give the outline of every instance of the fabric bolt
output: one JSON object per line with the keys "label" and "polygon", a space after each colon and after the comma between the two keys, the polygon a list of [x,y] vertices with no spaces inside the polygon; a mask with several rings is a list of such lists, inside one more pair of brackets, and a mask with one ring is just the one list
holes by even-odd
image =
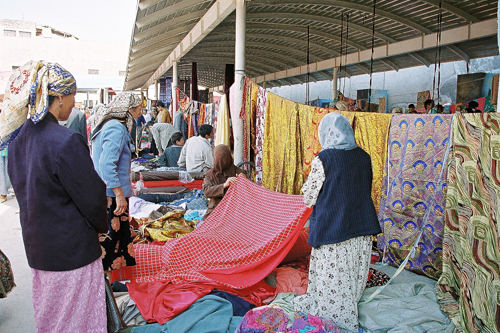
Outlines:
{"label": "fabric bolt", "polygon": [[304,177],[302,173],[303,153],[308,133],[308,127],[311,121],[313,107],[302,105],[285,99],[268,92],[265,126],[265,133],[263,151],[263,170],[262,185],[266,188],[270,189],[274,191],[289,194],[299,194],[304,181]]}
{"label": "fabric bolt", "polygon": [[[423,232],[414,256],[408,262],[407,270],[437,279],[442,273],[442,245],[444,221],[445,198],[447,187],[447,177],[445,155],[449,144],[450,128],[453,115],[435,115],[425,114],[417,115],[396,114],[392,117],[389,141],[388,156],[382,184],[382,192],[379,213],[379,221],[384,233],[378,237],[378,247],[384,252],[383,261],[397,267],[406,258],[421,230]],[[423,218],[428,210],[428,219]]]}
{"label": "fabric bolt", "polygon": [[0,151],[0,195],[6,195],[8,194],[8,190],[11,186],[10,177],[9,179],[8,170],[8,156],[7,148],[3,149],[5,150]]}
{"label": "fabric bolt", "polygon": [[61,96],[68,95],[75,92],[77,88],[75,79],[71,73],[66,70],[57,63],[53,63],[42,61],[30,61],[13,71],[9,79],[2,106],[2,112],[0,112],[0,149],[4,148],[14,139],[25,122],[29,117],[35,124],[40,121],[47,115],[49,107],[49,96]]}
{"label": "fabric bolt", "polygon": [[368,113],[364,113],[356,112],[353,127],[357,145],[369,154],[371,158],[373,174],[372,187],[372,200],[378,213],[382,188],[383,172],[387,156],[387,146],[392,114]]}
{"label": "fabric bolt", "polygon": [[74,270],[58,272],[32,269],[33,281],[33,302],[35,322],[37,333],[72,332],[107,333],[107,328],[104,277],[100,258],[89,264]]}
{"label": "fabric bolt", "polygon": [[6,255],[0,250],[0,298],[4,298],[8,296],[7,295],[16,285],[14,281],[14,277],[10,262]]}
{"label": "fabric bolt", "polygon": [[361,236],[336,244],[323,245],[318,248],[312,248],[309,273],[309,283],[307,293],[296,298],[292,301],[296,310],[329,320],[333,320],[339,327],[353,331],[357,331],[359,325],[358,320],[358,303],[365,288],[368,275],[371,250],[371,236]]}
{"label": "fabric bolt", "polygon": [[[130,228],[129,223],[129,209],[128,204],[126,210],[122,215],[117,216],[113,213],[116,208],[116,197],[112,197],[108,199],[108,232],[106,233],[99,234],[99,239],[101,246],[102,252],[101,256],[104,270],[115,270],[123,267],[135,265],[134,253]],[[127,197],[127,202],[129,201]]]}
{"label": "fabric bolt", "polygon": [[225,94],[221,97],[220,101],[217,118],[216,128],[214,145],[216,146],[220,144],[224,144],[229,147],[230,143],[230,131],[231,133],[230,122],[229,111],[227,99],[227,95]]}
{"label": "fabric bolt", "polygon": [[256,140],[255,145],[256,149],[255,158],[255,182],[260,185],[262,184],[263,153],[263,145],[265,133],[265,119],[266,115],[267,93],[266,89],[259,86],[258,90],[256,112]]}
{"label": "fabric bolt", "polygon": [[500,240],[499,236],[500,226],[498,219],[500,208],[498,201],[500,193],[500,170],[499,166],[500,156],[500,118],[496,113],[454,115],[452,126],[452,149],[450,156],[448,171],[448,190],[446,194],[446,209],[443,244],[443,269],[436,288],[440,303],[455,324],[465,332],[500,332]]}
{"label": "fabric bolt", "polygon": [[157,147],[160,153],[163,153],[165,149],[167,149],[171,136],[177,131],[174,126],[168,123],[155,123],[151,129],[151,131]]}

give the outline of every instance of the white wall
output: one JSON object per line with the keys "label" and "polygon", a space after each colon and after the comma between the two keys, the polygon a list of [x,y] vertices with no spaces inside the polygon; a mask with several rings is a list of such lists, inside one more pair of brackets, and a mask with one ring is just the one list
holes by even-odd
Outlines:
{"label": "white wall", "polygon": [[[433,90],[434,64],[429,67],[422,66],[381,73],[374,73],[372,77],[372,89],[382,89],[388,91],[388,111],[397,106],[407,107],[410,103],[416,104],[417,93],[426,90]],[[440,103],[455,103],[456,96],[457,76],[467,73],[466,63],[462,61],[441,64]],[[369,75],[360,75],[345,79],[341,79],[338,88],[347,98],[356,99],[357,95],[357,90],[369,88]],[[479,73],[479,72],[500,74],[500,56],[470,60],[469,73]],[[295,102],[305,103],[306,84],[271,88],[267,90]],[[332,99],[332,81],[309,82],[310,100],[321,99]],[[437,88],[435,90],[433,99],[437,100]]]}

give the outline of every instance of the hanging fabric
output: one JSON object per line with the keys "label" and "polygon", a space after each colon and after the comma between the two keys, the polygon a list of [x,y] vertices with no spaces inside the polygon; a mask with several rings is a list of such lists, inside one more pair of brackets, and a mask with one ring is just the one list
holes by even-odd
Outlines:
{"label": "hanging fabric", "polygon": [[217,124],[217,129],[214,144],[216,146],[220,144],[224,144],[230,147],[230,132],[231,130],[229,120],[229,112],[227,100],[227,96],[226,94],[221,97],[219,106]]}

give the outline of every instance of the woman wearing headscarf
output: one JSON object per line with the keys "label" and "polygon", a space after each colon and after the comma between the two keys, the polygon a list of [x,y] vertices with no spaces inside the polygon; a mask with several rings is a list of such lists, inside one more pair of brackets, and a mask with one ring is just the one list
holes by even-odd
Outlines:
{"label": "woman wearing headscarf", "polygon": [[222,144],[215,147],[213,151],[214,163],[214,167],[206,172],[204,176],[203,191],[205,196],[209,199],[208,208],[203,218],[204,221],[220,202],[230,186],[236,183],[237,177],[240,174],[244,174],[244,170],[239,168],[234,165],[232,154],[228,146]]}
{"label": "woman wearing headscarf", "polygon": [[142,97],[129,92],[124,92],[117,95],[113,101],[107,106],[101,106],[95,110],[91,138],[91,152],[94,166],[106,185],[106,194],[108,198],[108,218],[109,232],[100,235],[104,270],[109,276],[112,270],[120,269],[122,267],[135,265],[135,259],[129,223],[128,200],[133,194],[130,176],[131,166],[131,152],[130,141],[132,128],[135,121],[141,114],[143,102]]}
{"label": "woman wearing headscarf", "polygon": [[319,138],[322,150],[312,161],[311,172],[302,188],[305,204],[309,207],[314,206],[310,219],[309,244],[313,247],[310,260],[309,279],[307,293],[294,299],[293,303],[296,311],[300,311],[334,321],[341,328],[357,332],[358,328],[358,314],[357,305],[365,286],[368,275],[372,240],[372,236],[381,232],[376,213],[371,197],[372,169],[370,156],[356,145],[352,128],[347,117],[337,113],[330,113],[323,118],[318,128]]}
{"label": "woman wearing headscarf", "polygon": [[86,141],[80,134],[58,124],[58,120],[66,122],[74,105],[74,97],[76,93],[76,83],[74,77],[57,63],[31,61],[13,72],[8,84],[0,120],[0,149],[9,145],[9,175],[19,203],[22,232],[28,263],[32,270],[32,290],[35,321],[37,332],[107,332],[104,278],[102,272],[101,250],[98,234],[107,231],[105,186],[94,169]]}

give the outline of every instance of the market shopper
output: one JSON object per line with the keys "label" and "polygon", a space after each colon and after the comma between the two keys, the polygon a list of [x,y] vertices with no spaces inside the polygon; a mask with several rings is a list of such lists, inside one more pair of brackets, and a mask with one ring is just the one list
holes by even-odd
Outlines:
{"label": "market shopper", "polygon": [[156,107],[158,111],[158,115],[157,120],[158,123],[167,123],[171,124],[172,122],[172,120],[168,109],[167,109],[162,101],[157,101],[156,103]]}
{"label": "market shopper", "polygon": [[358,326],[358,302],[362,295],[368,277],[372,240],[372,236],[381,232],[376,213],[371,197],[372,169],[370,156],[356,145],[353,131],[347,118],[339,113],[330,113],[322,119],[318,131],[322,150],[313,160],[310,174],[302,188],[305,205],[314,208],[310,218],[309,243],[313,247],[310,260],[309,279],[307,293],[292,300],[295,310],[332,320],[342,328],[357,332]]}
{"label": "market shopper", "polygon": [[182,148],[184,144],[184,140],[183,136],[181,132],[175,132],[171,137],[172,145],[165,149],[164,153],[159,157],[158,162],[160,166],[171,167],[178,167],[177,161],[178,161]]}
{"label": "market shopper", "polygon": [[214,166],[214,161],[212,147],[210,144],[209,139],[214,136],[212,125],[205,124],[200,126],[199,131],[199,136],[195,136],[188,139],[184,145],[177,163],[179,167],[186,168],[187,171],[200,172],[204,173]]}
{"label": "market shopper", "polygon": [[159,155],[163,154],[164,150],[169,146],[170,139],[172,135],[177,131],[174,126],[168,123],[156,123],[151,127],[151,132],[157,148],[159,152]]}
{"label": "market shopper", "polygon": [[237,179],[236,177],[240,174],[244,174],[244,170],[234,165],[232,154],[228,146],[222,144],[215,147],[213,151],[214,161],[214,167],[205,173],[204,177],[203,190],[204,195],[209,199],[208,208],[203,218],[204,221],[220,202],[230,186],[236,183]]}
{"label": "market shopper", "polygon": [[105,186],[94,169],[86,141],[79,133],[59,125],[58,121],[67,120],[74,105],[74,97],[76,93],[76,84],[74,76],[56,63],[30,61],[12,74],[7,87],[3,111],[0,115],[0,149],[9,144],[9,174],[19,203],[21,227],[28,263],[32,270],[32,292],[36,332],[107,332],[104,277],[102,271],[101,249],[98,234],[107,232]]}
{"label": "market shopper", "polygon": [[119,93],[108,106],[100,108],[96,113],[91,136],[91,150],[95,169],[106,184],[106,194],[108,198],[108,220],[109,232],[100,235],[100,240],[103,252],[102,254],[104,270],[109,276],[112,270],[120,269],[121,267],[135,265],[135,259],[129,223],[128,200],[133,194],[130,176],[131,160],[130,135],[134,122],[140,115],[143,102],[141,97],[129,92]]}

